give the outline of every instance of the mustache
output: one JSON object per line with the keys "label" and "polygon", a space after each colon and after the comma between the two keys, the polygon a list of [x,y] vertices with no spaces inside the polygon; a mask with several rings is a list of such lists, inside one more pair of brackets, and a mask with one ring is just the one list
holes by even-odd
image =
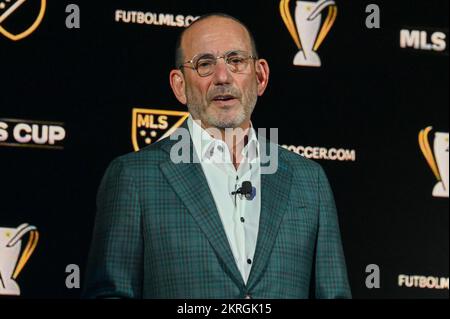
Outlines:
{"label": "mustache", "polygon": [[217,86],[208,93],[207,96],[208,101],[212,101],[215,97],[225,95],[229,95],[234,97],[235,98],[240,99],[242,95],[240,91],[236,88],[231,86]]}

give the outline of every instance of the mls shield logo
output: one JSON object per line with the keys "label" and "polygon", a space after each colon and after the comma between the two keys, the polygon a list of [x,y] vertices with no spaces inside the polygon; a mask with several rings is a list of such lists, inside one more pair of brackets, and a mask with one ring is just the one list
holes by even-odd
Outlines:
{"label": "mls shield logo", "polygon": [[28,36],[35,31],[41,22],[44,16],[46,8],[46,0],[0,0],[0,34],[13,41],[18,41]]}
{"label": "mls shield logo", "polygon": [[[283,20],[287,28],[299,51],[294,58],[293,64],[297,66],[321,67],[321,60],[317,52],[333,25],[336,19],[337,13],[337,7],[333,0],[321,0],[316,2],[310,1],[296,1],[295,16],[295,24],[290,11],[289,4],[290,0],[281,0],[280,5],[280,12]],[[322,19],[323,11],[328,7],[328,13],[323,24]]]}
{"label": "mls shield logo", "polygon": [[[16,228],[0,228],[0,295],[20,296],[20,289],[16,281],[17,278],[31,256],[35,249],[38,241],[39,235],[36,227],[27,224],[23,224]],[[22,238],[29,233],[28,241],[26,246],[22,251]]]}
{"label": "mls shield logo", "polygon": [[132,118],[132,141],[135,152],[136,151],[170,135],[188,118],[189,112],[176,111],[149,109],[134,108]]}
{"label": "mls shield logo", "polygon": [[421,150],[431,169],[437,180],[437,182],[431,194],[435,197],[440,197],[449,198],[449,133],[437,132],[435,133],[433,146],[434,152],[431,149],[428,136],[433,127],[428,127],[425,129],[420,131],[419,136],[419,143]]}

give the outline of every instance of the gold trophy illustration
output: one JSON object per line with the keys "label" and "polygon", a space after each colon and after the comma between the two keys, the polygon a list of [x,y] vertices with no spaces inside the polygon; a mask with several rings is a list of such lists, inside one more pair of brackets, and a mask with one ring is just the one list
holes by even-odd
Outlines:
{"label": "gold trophy illustration", "polygon": [[431,149],[428,136],[432,128],[431,126],[419,132],[419,144],[423,154],[435,176],[438,182],[433,189],[432,195],[435,197],[442,197],[449,198],[449,133],[439,132],[435,133],[433,146],[434,152]]}
{"label": "gold trophy illustration", "polygon": [[[23,224],[16,228],[0,228],[0,295],[9,295],[16,296],[20,295],[20,289],[16,281],[17,278],[29,259],[36,247],[39,235],[36,227],[27,224]],[[29,233],[28,243],[22,252],[22,238]]]}
{"label": "gold trophy illustration", "polygon": [[[321,67],[321,60],[317,51],[332,27],[335,21],[337,14],[337,7],[333,0],[321,0],[316,2],[308,1],[297,1],[295,12],[295,25],[290,12],[289,4],[290,0],[281,0],[280,5],[280,12],[284,22],[299,51],[294,58],[293,65],[300,66]],[[328,7],[328,15],[322,25],[322,11]]]}

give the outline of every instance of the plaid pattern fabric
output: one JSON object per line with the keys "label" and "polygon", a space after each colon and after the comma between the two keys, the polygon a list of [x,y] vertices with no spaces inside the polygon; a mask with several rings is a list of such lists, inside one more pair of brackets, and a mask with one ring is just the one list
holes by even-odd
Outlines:
{"label": "plaid pattern fabric", "polygon": [[84,296],[88,298],[118,297],[129,298],[214,298],[219,299],[242,298],[249,294],[254,298],[351,298],[337,217],[333,196],[324,172],[319,165],[280,147],[278,169],[274,175],[262,175],[261,214],[257,245],[249,280],[246,286],[236,265],[211,193],[199,163],[175,164],[170,159],[170,150],[175,141],[165,139],[140,151],[119,157],[110,164],[101,182],[97,197],[97,212],[92,244],[89,257]]}

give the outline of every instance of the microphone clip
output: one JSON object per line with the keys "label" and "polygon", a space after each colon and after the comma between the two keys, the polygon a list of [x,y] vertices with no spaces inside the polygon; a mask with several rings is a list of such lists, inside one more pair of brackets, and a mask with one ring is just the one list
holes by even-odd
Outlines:
{"label": "microphone clip", "polygon": [[256,193],[256,190],[252,185],[250,181],[245,181],[241,184],[243,185],[237,189],[238,190],[232,192],[231,195],[234,195],[235,199],[235,206],[236,204],[236,195],[239,194],[240,196],[244,196],[247,200],[251,200],[255,197]]}

